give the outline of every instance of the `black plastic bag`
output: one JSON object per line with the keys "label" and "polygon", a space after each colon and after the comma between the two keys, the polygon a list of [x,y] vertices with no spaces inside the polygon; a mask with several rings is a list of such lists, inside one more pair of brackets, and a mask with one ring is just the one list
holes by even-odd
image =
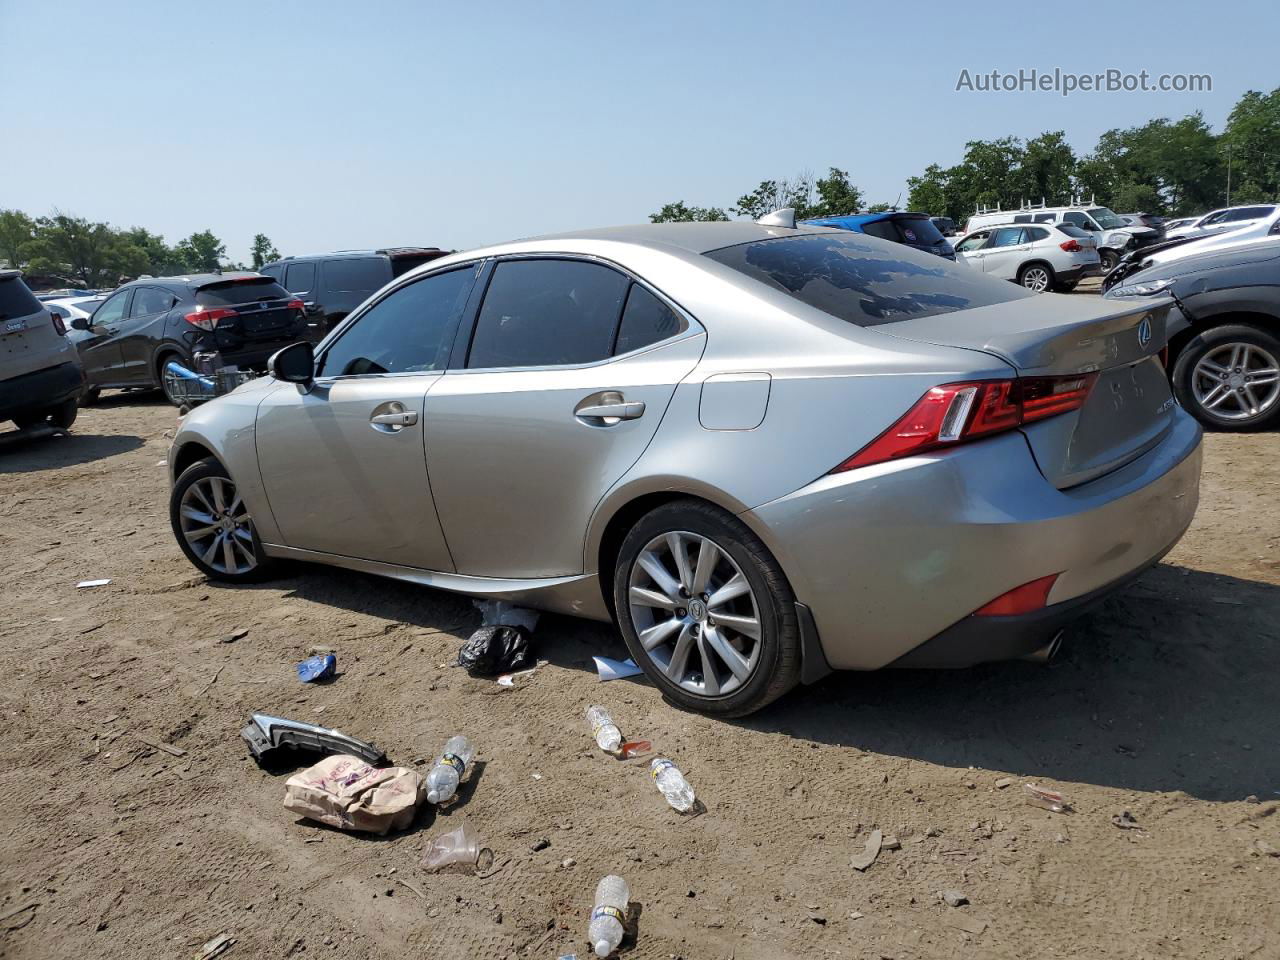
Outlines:
{"label": "black plastic bag", "polygon": [[480,627],[461,648],[458,655],[458,664],[463,667],[473,676],[494,676],[534,667],[536,663],[529,649],[529,633],[523,627],[501,625]]}

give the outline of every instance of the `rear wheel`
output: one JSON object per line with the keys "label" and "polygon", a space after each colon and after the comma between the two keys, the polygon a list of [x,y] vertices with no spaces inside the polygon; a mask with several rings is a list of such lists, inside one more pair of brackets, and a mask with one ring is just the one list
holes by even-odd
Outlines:
{"label": "rear wheel", "polygon": [[157,379],[166,398],[174,407],[182,407],[186,402],[185,398],[177,392],[177,378],[166,373],[165,368],[170,361],[176,361],[181,362],[181,357],[173,352],[160,356],[157,365]]}
{"label": "rear wheel", "polygon": [[75,422],[78,412],[78,401],[74,397],[63,402],[33,413],[14,418],[15,425],[20,429],[26,429],[45,424],[61,429],[68,429]]}
{"label": "rear wheel", "polygon": [[1262,429],[1274,424],[1280,416],[1280,340],[1268,330],[1246,324],[1231,324],[1208,329],[1196,335],[1183,347],[1174,366],[1172,380],[1174,392],[1182,406],[1208,428],[1225,431],[1245,431]]}
{"label": "rear wheel", "polygon": [[1054,282],[1053,271],[1048,265],[1041,263],[1032,263],[1023,266],[1018,273],[1018,284],[1037,292],[1043,292],[1051,288]]}
{"label": "rear wheel", "polygon": [[1055,288],[1058,292],[1069,293],[1073,291],[1078,286],[1078,281],[1072,281],[1068,282],[1058,281],[1055,286]]}
{"label": "rear wheel", "polygon": [[697,501],[679,501],[659,507],[642,518],[624,538],[614,571],[614,596],[619,624],[631,655],[669,699],[688,709],[724,716],[740,716],[756,711],[786,693],[799,681],[800,643],[794,596],[776,560],[745,524],[720,509]]}
{"label": "rear wheel", "polygon": [[185,469],[175,484],[170,497],[171,526],[180,547],[189,560],[208,578],[229,582],[251,582],[264,579],[272,573],[273,562],[264,553],[250,514],[227,471],[216,459],[206,458]]}

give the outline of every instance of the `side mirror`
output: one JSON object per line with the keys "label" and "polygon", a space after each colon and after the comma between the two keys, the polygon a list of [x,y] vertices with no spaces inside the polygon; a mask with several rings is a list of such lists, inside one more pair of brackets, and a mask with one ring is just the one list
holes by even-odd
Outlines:
{"label": "side mirror", "polygon": [[310,342],[302,341],[283,348],[271,356],[268,361],[268,369],[271,376],[280,381],[305,385],[309,386],[314,381],[315,367],[313,346]]}
{"label": "side mirror", "polygon": [[70,326],[74,329],[85,331],[89,330],[90,326],[90,317],[76,317],[71,319]]}

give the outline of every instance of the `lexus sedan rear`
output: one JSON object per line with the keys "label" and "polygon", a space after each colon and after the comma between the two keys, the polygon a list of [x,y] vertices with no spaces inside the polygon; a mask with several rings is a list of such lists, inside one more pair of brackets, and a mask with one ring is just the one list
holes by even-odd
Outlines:
{"label": "lexus sedan rear", "polygon": [[511,243],[445,257],[386,285],[315,347],[301,342],[275,354],[265,377],[187,414],[170,453],[172,529],[183,552],[207,576],[237,582],[268,576],[280,558],[313,561],[617,623],[633,656],[664,694],[686,707],[741,716],[832,669],[959,665],[1041,654],[1080,611],[1154,563],[1181,537],[1197,508],[1201,428],[1174,404],[1159,358],[1169,301],[1114,302],[1031,292],[905,246],[843,230],[728,222],[628,226]]}

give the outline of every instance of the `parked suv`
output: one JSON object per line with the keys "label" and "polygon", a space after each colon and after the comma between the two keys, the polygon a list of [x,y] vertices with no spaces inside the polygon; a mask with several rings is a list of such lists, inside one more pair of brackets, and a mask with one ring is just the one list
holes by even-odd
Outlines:
{"label": "parked suv", "polygon": [[124,285],[99,305],[90,317],[72,319],[76,341],[89,383],[86,398],[92,400],[102,388],[161,388],[176,406],[182,399],[172,395],[161,372],[171,359],[199,372],[213,372],[227,365],[263,373],[268,357],[283,346],[307,338],[308,323],[302,302],[270,278],[252,272],[143,279]]}
{"label": "parked suv", "polygon": [[22,430],[46,421],[59,428],[68,428],[75,420],[84,379],[82,368],[74,346],[66,338],[66,329],[60,317],[43,306],[30,291],[18,270],[0,270],[0,421],[12,420]]}
{"label": "parked suv", "polygon": [[318,341],[362,302],[393,279],[422,264],[446,255],[447,251],[438,248],[401,247],[366,251],[343,251],[327,254],[291,257],[264,266],[261,272],[275,280],[304,302],[313,340]]}
{"label": "parked suv", "polygon": [[1155,241],[1157,234],[1152,228],[1131,226],[1108,208],[1096,206],[1070,206],[1050,208],[1041,206],[1031,206],[1017,211],[982,210],[969,218],[965,227],[966,235],[982,228],[1003,224],[1069,224],[1087,232],[1095,237],[1103,271],[1107,272],[1115,266],[1126,251]]}
{"label": "parked suv", "polygon": [[957,258],[991,276],[1012,281],[1039,292],[1052,289],[1064,292],[1072,290],[1082,278],[1101,274],[1101,268],[1096,242],[1092,234],[1068,224],[1019,225],[1009,224],[988,227],[969,234],[955,244]]}
{"label": "parked suv", "polygon": [[953,248],[927,214],[891,211],[873,214],[855,214],[802,221],[801,225],[829,227],[863,233],[893,242],[900,243],[921,251],[938,255],[954,261],[955,257]]}

